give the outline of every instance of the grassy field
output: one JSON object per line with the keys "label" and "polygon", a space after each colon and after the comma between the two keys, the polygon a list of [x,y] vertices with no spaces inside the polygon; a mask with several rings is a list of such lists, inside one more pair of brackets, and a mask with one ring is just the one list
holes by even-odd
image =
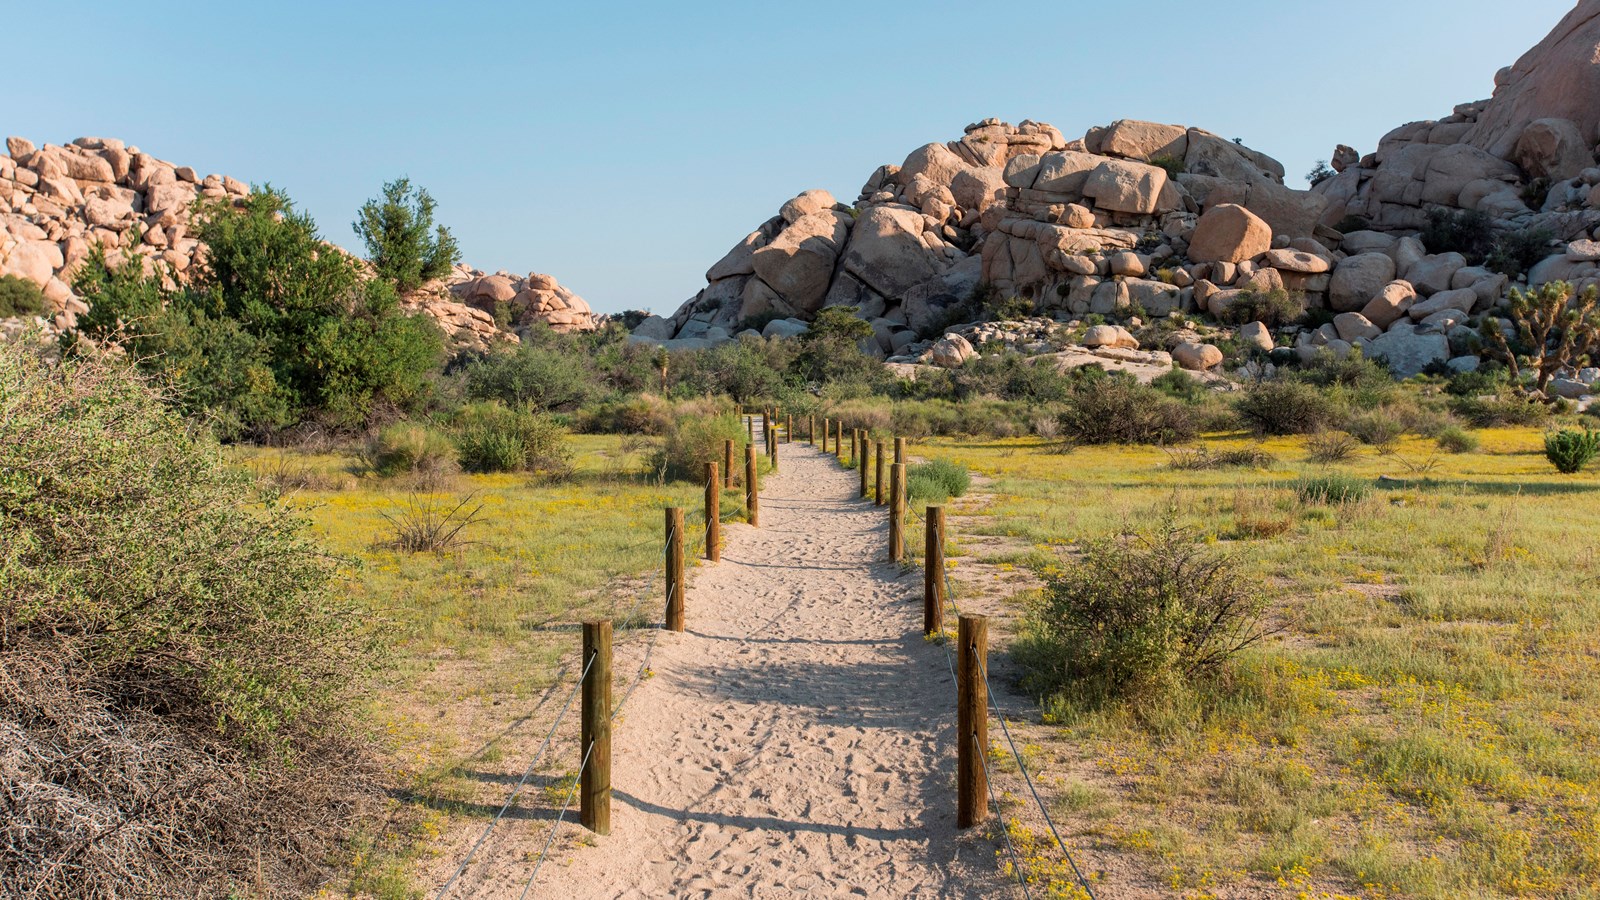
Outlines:
{"label": "grassy field", "polygon": [[[1113,447],[1058,452],[1038,440],[920,443],[917,455],[961,462],[993,479],[981,531],[1010,538],[1017,550],[988,559],[989,565],[1049,570],[1070,560],[1074,543],[1139,528],[1171,514],[1260,574],[1274,588],[1273,618],[1283,631],[1248,653],[1226,681],[1138,712],[1043,701],[1043,725],[1028,729],[1055,806],[1088,845],[1135,851],[1177,896],[1600,897],[1600,665],[1600,477],[1557,475],[1544,458],[1540,431],[1482,430],[1482,451],[1452,456],[1413,438],[1385,456],[1367,448],[1346,463],[1311,465],[1301,439],[1207,438],[1211,450],[1258,446],[1277,460],[1269,468],[1180,470],[1162,449]],[[1346,505],[1306,502],[1293,487],[1297,477],[1347,473],[1373,487],[1367,498]]]}
{"label": "grassy field", "polygon": [[[391,676],[373,692],[371,715],[386,744],[395,803],[387,823],[367,834],[351,857],[349,894],[389,898],[422,896],[414,873],[438,852],[438,838],[456,829],[479,828],[505,798],[505,786],[474,781],[466,770],[501,760],[507,737],[549,727],[525,720],[540,698],[573,673],[564,671],[578,655],[573,623],[610,615],[622,625],[660,621],[663,507],[684,506],[689,523],[685,552],[691,566],[703,549],[702,486],[660,481],[646,474],[645,452],[616,437],[571,437],[576,472],[570,480],[538,484],[523,474],[456,475],[432,485],[367,476],[354,455],[313,455],[265,449],[239,449],[238,462],[287,487],[331,548],[351,559],[350,594],[391,626],[394,657]],[[460,545],[445,552],[403,552],[392,545],[395,524],[428,508],[446,511],[470,497],[464,512],[482,504],[476,521],[462,531]],[[739,489],[724,492],[721,507],[725,521],[743,514]],[[520,770],[521,759],[505,762]]]}

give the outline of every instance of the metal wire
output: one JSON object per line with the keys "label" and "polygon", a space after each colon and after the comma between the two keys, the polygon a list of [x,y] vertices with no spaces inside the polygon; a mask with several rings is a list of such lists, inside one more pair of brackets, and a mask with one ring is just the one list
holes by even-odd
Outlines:
{"label": "metal wire", "polygon": [[1026,899],[1032,897],[1024,874],[1004,821],[1003,813],[995,795],[992,782],[989,777],[985,750],[979,742],[975,732],[973,738],[977,756],[984,770],[986,787],[998,819],[1002,836],[1019,883]]}
{"label": "metal wire", "polygon": [[553,825],[528,881],[520,897],[525,900],[532,887],[540,868],[545,860],[573,796],[581,784],[581,777],[586,767],[595,744],[591,743],[585,754],[573,784],[567,794],[557,819]]}
{"label": "metal wire", "polygon": [[571,704],[587,677],[594,658],[590,657],[546,737],[511,793],[495,817],[486,826],[483,832],[470,849],[454,873],[436,895],[436,900],[441,900],[466,869],[482,845],[519,796],[553,738]]}
{"label": "metal wire", "polygon": [[1042,814],[1047,826],[1073,871],[1077,879],[1092,900],[1095,896],[1091,887],[1058,832],[1045,804],[1037,791],[1027,767],[1018,749],[1006,723],[1005,719],[994,700],[994,693],[988,679],[987,666],[973,647],[973,655],[979,672],[983,680],[989,705],[1000,723],[1008,744],[1029,789]]}

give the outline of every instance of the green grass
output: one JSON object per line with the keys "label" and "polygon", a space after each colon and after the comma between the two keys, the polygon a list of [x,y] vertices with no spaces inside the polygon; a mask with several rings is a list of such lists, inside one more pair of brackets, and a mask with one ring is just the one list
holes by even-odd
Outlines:
{"label": "green grass", "polygon": [[[1287,463],[1276,470],[1177,470],[1156,447],[1080,448],[1064,455],[1036,440],[921,442],[916,454],[961,463],[994,479],[989,517],[977,530],[1009,536],[1061,566],[1079,542],[1137,527],[1170,509],[1204,536],[1242,557],[1280,595],[1272,614],[1285,633],[1246,655],[1226,680],[1146,709],[1084,709],[1060,701],[1044,703],[1047,726],[1031,735],[1069,776],[1041,781],[1067,794],[1051,801],[1067,814],[1083,803],[1075,776],[1088,776],[1101,800],[1082,826],[1094,841],[1145,855],[1183,891],[1214,884],[1278,884],[1288,896],[1447,897],[1600,897],[1600,891],[1600,601],[1600,563],[1593,537],[1600,528],[1600,479],[1594,472],[1558,476],[1544,459],[1542,433],[1527,428],[1478,430],[1481,452],[1444,455],[1428,468],[1433,441],[1406,439],[1391,456],[1366,449],[1338,466]],[[1334,505],[1301,498],[1296,487],[1317,479],[1369,488]],[[1303,438],[1281,438],[1258,445],[1281,460],[1304,460]],[[1201,443],[1215,454],[1257,445],[1237,436],[1211,436]]]}

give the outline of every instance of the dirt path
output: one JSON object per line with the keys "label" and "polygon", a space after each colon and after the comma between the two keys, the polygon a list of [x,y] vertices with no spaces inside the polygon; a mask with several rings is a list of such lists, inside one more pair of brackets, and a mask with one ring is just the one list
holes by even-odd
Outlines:
{"label": "dirt path", "polygon": [[649,678],[629,698],[614,733],[613,834],[561,845],[539,873],[531,896],[558,898],[761,897],[988,898],[1020,896],[997,872],[994,844],[980,833],[959,833],[954,824],[954,688],[944,650],[920,637],[921,578],[882,561],[887,517],[869,501],[856,500],[857,477],[817,451],[796,442],[782,446],[780,471],[768,477],[761,499],[761,528],[725,525],[723,562],[694,569],[688,594],[686,634],[661,633]]}

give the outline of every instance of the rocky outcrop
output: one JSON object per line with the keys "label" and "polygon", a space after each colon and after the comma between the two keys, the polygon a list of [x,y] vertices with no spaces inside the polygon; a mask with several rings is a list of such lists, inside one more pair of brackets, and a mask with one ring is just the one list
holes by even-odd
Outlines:
{"label": "rocky outcrop", "polygon": [[[201,175],[192,168],[167,162],[116,139],[84,137],[64,146],[38,145],[19,137],[9,137],[0,164],[0,275],[14,275],[37,283],[52,306],[46,323],[53,331],[70,331],[88,308],[70,287],[74,274],[95,244],[103,245],[112,264],[130,262],[161,276],[170,286],[184,283],[205,260],[205,247],[193,234],[192,208],[198,198],[239,201],[250,194],[245,182],[223,175]],[[517,340],[516,330],[542,320],[559,332],[593,330],[598,323],[585,302],[546,275],[511,276],[501,272],[493,276],[459,266],[450,277],[427,285],[402,300],[409,309],[429,315],[460,345],[481,348],[497,341]],[[496,304],[504,301],[510,313],[497,321]],[[496,282],[475,292],[488,279]]]}

